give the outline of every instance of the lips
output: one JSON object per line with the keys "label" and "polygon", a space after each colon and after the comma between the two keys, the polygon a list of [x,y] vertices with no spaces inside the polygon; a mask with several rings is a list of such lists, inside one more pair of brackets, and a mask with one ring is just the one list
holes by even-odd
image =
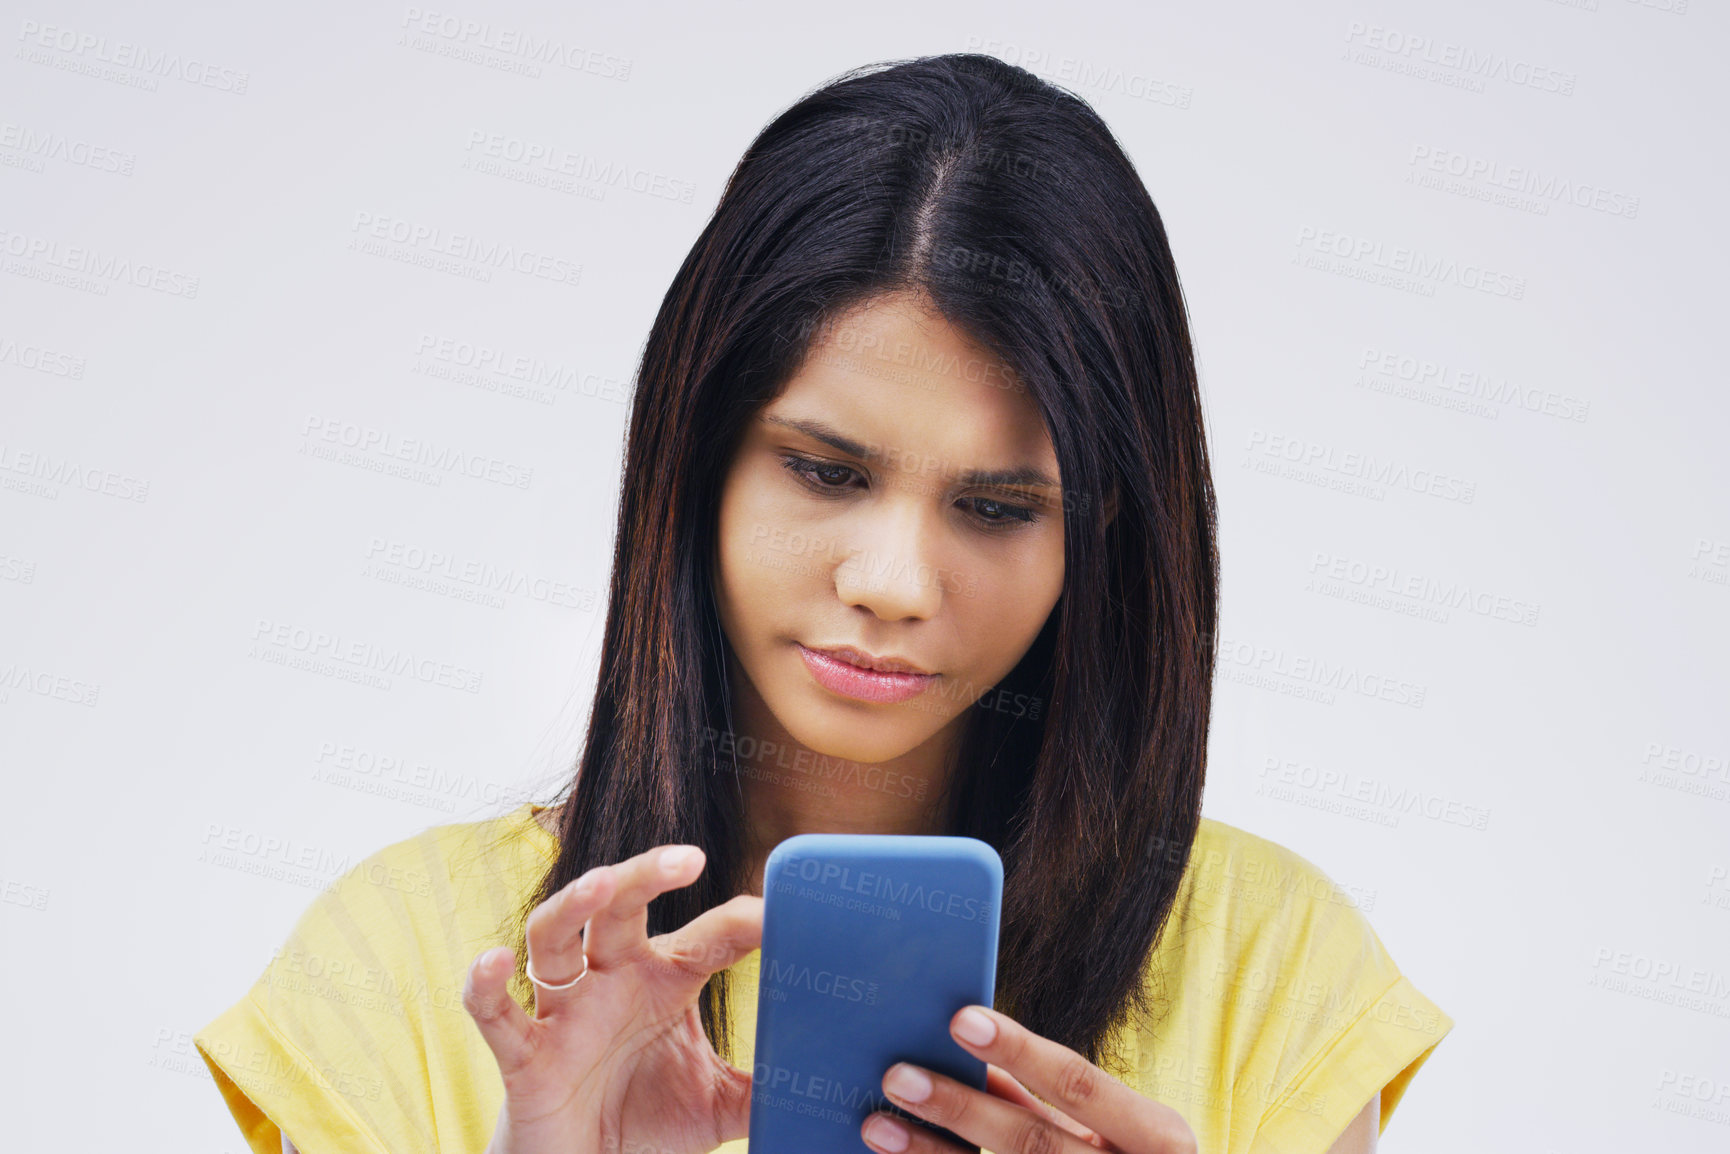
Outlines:
{"label": "lips", "polygon": [[822,647],[808,647],[814,652],[825,655],[869,671],[885,673],[898,673],[922,675],[930,675],[930,671],[904,659],[879,657],[850,646]]}
{"label": "lips", "polygon": [[[797,648],[809,673],[819,685],[835,694],[860,701],[882,704],[892,704],[906,701],[924,692],[937,678],[936,674],[925,672],[906,660],[897,658],[880,658],[850,647],[836,647],[818,651],[797,642]],[[878,670],[854,663],[856,659],[898,668]]]}

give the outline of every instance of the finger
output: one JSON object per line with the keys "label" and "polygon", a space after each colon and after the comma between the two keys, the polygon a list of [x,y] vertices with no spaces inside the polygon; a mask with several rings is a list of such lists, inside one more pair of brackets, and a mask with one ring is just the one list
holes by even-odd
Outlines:
{"label": "finger", "polygon": [[532,1022],[508,991],[508,983],[514,972],[515,962],[514,951],[508,948],[497,948],[482,952],[470,966],[461,999],[497,1060],[501,1073],[507,1076],[527,1062],[532,1052],[529,1039]]}
{"label": "finger", "polygon": [[716,972],[730,967],[761,945],[763,925],[763,898],[751,895],[741,894],[700,914],[678,930],[649,939],[657,956],[669,968],[700,985]]}
{"label": "finger", "polygon": [[[584,973],[585,966],[582,931],[585,921],[613,895],[617,885],[609,867],[597,867],[578,878],[531,911],[526,924],[525,935],[528,960],[537,978],[552,985],[561,985]],[[551,990],[537,984],[534,989],[536,1019],[544,1018],[567,1007],[586,993],[585,982],[566,989]]]}
{"label": "finger", "polygon": [[[964,1141],[992,1151],[1038,1150],[1047,1154],[1094,1154],[1094,1147],[1048,1117],[934,1071],[899,1062],[887,1071],[882,1082],[883,1093],[896,1105],[924,1121],[946,1129]],[[953,1154],[953,1144],[935,1134],[902,1123],[908,1137],[907,1154]],[[868,1119],[860,1134],[874,1146],[890,1133]],[[893,1144],[886,1143],[877,1148],[891,1150]]]}
{"label": "finger", "polygon": [[649,951],[646,907],[652,899],[665,891],[690,884],[700,874],[705,860],[700,847],[665,844],[606,868],[618,884],[608,900],[589,918],[585,946],[590,965],[600,970],[642,959]]}
{"label": "finger", "polygon": [[1082,1140],[1091,1142],[1096,1136],[1093,1132],[1044,1102],[1025,1088],[1015,1077],[996,1065],[987,1064],[987,1091],[1043,1116],[1073,1133]]}
{"label": "finger", "polygon": [[[1123,1151],[1153,1151],[1182,1147],[1191,1129],[1175,1109],[1145,1096],[1064,1045],[1037,1034],[992,1008],[976,1005],[965,1007],[951,1019],[951,1035],[969,1052],[1006,1070],[1036,1095],[1108,1143]],[[985,1031],[976,1035],[969,1025],[976,1014],[984,1018]],[[977,1043],[970,1035],[989,1039]]]}

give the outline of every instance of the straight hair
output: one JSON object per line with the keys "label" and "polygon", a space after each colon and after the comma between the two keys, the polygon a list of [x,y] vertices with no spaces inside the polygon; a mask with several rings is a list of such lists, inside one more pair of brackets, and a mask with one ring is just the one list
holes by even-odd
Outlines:
{"label": "straight hair", "polygon": [[[1064,480],[1064,583],[1052,614],[1015,668],[968,710],[954,773],[939,801],[948,832],[983,839],[1001,854],[1005,871],[995,1008],[1101,1064],[1115,1029],[1153,1010],[1148,963],[1172,908],[1200,821],[1213,674],[1218,575],[1214,493],[1185,306],[1161,218],[1126,153],[1085,100],[986,54],[946,54],[856,68],[811,92],[776,117],[748,147],[660,305],[635,374],[598,683],[581,756],[563,792],[558,857],[515,914],[518,968],[511,990],[532,1013],[524,936],[529,912],[583,872],[671,842],[701,846],[709,864],[696,881],[649,903],[648,934],[668,933],[744,889],[744,817],[721,626],[712,589],[719,493],[743,428],[798,370],[814,338],[854,307],[888,293],[915,292],[1007,366],[1040,407]],[[715,974],[698,1000],[703,1028],[723,1059],[733,1060],[725,973]]]}

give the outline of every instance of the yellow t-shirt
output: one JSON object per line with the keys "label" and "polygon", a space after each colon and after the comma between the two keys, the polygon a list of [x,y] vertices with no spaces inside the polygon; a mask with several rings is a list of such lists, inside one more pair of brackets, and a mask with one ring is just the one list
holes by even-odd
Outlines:
{"label": "yellow t-shirt", "polygon": [[[504,1098],[495,1060],[461,1002],[468,966],[485,949],[514,943],[510,915],[556,854],[557,842],[532,816],[542,807],[526,804],[497,819],[436,826],[367,857],[313,901],[251,991],[195,1034],[195,1044],[253,1152],[279,1154],[281,1130],[306,1154],[482,1154]],[[1317,868],[1290,850],[1226,824],[1204,817],[1171,918],[1147,966],[1159,1017],[1124,1028],[1112,1074],[1185,1116],[1204,1154],[1322,1154],[1379,1088],[1384,1129],[1413,1076],[1454,1023],[1403,976],[1356,905]],[[755,951],[729,970],[737,1066],[751,1070],[758,955]],[[722,1154],[745,1154],[742,1137],[719,1148]]]}

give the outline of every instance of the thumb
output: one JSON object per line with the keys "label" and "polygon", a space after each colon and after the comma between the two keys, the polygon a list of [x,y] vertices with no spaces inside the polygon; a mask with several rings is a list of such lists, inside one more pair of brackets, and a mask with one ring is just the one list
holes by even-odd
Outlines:
{"label": "thumb", "polygon": [[506,946],[482,952],[470,966],[465,984],[462,1001],[497,1060],[502,1075],[508,1077],[527,1063],[533,1052],[529,1039],[533,1023],[508,991],[508,982],[514,971],[514,951]]}

